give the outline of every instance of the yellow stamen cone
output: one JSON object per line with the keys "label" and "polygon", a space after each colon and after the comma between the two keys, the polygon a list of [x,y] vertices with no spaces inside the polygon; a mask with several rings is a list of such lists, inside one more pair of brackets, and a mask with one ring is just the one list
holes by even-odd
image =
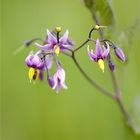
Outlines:
{"label": "yellow stamen cone", "polygon": [[57,53],[57,56],[60,52],[60,47],[55,45],[54,47],[56,55]]}
{"label": "yellow stamen cone", "polygon": [[38,80],[39,79],[40,71],[38,68],[36,71],[36,79],[34,80]]}
{"label": "yellow stamen cone", "polygon": [[101,72],[104,72],[104,61],[101,59],[98,60],[98,64],[99,68],[103,71]]}
{"label": "yellow stamen cone", "polygon": [[31,82],[35,73],[35,69],[34,68],[30,68],[29,71],[28,76],[30,80],[30,82]]}

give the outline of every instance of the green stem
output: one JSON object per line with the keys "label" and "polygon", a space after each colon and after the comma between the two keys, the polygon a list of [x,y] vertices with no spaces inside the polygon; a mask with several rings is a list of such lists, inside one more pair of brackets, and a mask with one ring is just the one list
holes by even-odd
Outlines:
{"label": "green stem", "polygon": [[99,85],[99,84],[92,80],[82,68],[76,59],[75,55],[72,55],[72,58],[75,64],[81,73],[87,80],[88,82],[89,80],[89,84],[90,83],[97,89],[102,93],[107,96],[111,98],[111,99],[115,99],[115,97],[109,92]]}

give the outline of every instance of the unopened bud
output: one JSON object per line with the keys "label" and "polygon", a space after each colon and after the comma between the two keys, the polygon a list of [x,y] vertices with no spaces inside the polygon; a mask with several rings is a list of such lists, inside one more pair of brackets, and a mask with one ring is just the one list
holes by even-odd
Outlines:
{"label": "unopened bud", "polygon": [[115,65],[111,59],[110,58],[108,65],[109,63],[109,67],[112,72],[114,72],[115,68]]}
{"label": "unopened bud", "polygon": [[106,28],[108,26],[101,26],[97,25],[96,24],[95,29],[98,30],[102,28]]}
{"label": "unopened bud", "polygon": [[61,32],[61,27],[57,27],[55,28],[56,32]]}
{"label": "unopened bud", "polygon": [[116,55],[120,60],[124,62],[126,58],[125,59],[125,55],[121,48],[117,47],[114,49]]}

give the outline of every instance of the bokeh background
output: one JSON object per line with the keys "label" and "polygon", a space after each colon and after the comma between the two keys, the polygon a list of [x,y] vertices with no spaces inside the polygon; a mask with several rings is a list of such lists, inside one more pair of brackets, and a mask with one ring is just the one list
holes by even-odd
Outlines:
{"label": "bokeh background", "polygon": [[[30,48],[25,50],[14,56],[14,51],[23,44],[24,41],[39,36],[44,37],[46,34],[46,29],[52,29],[57,26],[61,26],[64,30],[69,29],[71,38],[75,40],[77,46],[86,39],[88,33],[94,24],[90,13],[81,0],[10,0],[2,0],[0,5],[1,7],[1,15],[0,22],[1,26],[0,33],[1,37],[0,42],[1,42],[0,55],[1,59],[0,74],[0,88],[1,96],[0,98],[1,112],[0,136],[1,140],[135,140],[140,138],[136,136],[124,124],[122,115],[116,103],[111,100],[102,94],[89,84],[79,72],[70,58],[62,55],[59,56],[63,66],[66,71],[66,81],[69,88],[68,90],[63,90],[58,95],[47,85],[46,78],[44,82],[38,82],[35,84],[30,84],[27,76],[28,72],[28,69],[25,65],[24,61],[30,50],[35,49],[34,44]],[[133,35],[133,44],[127,48],[129,51],[128,62],[124,65],[123,72],[120,64],[117,61],[118,66],[116,70],[118,77],[118,81],[121,86],[125,105],[128,110],[135,100],[140,99],[140,72],[139,65],[140,55],[139,51],[140,43],[138,29]],[[140,14],[139,7],[140,3],[139,0],[129,0],[125,1],[117,0],[112,2],[112,5],[116,21],[116,30],[120,31],[125,28],[132,25]],[[111,79],[108,72],[107,63],[104,75],[101,73],[96,64],[92,63],[87,55],[86,46],[78,53],[78,59],[83,68],[96,80],[109,90],[113,91]],[[117,38],[112,39],[117,43]],[[126,45],[124,49],[126,50]]]}

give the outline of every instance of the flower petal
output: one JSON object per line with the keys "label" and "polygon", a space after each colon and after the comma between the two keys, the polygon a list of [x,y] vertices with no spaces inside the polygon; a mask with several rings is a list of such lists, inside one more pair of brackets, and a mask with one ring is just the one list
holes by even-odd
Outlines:
{"label": "flower petal", "polygon": [[28,67],[31,67],[32,65],[32,60],[34,56],[32,55],[34,54],[30,54],[26,57],[25,62]]}
{"label": "flower petal", "polygon": [[64,89],[68,89],[67,85],[64,83],[61,84]]}
{"label": "flower petal", "polygon": [[57,86],[58,82],[56,72],[53,77],[54,82],[52,87],[53,91]]}
{"label": "flower petal", "polygon": [[49,55],[46,55],[45,60],[46,66],[49,70],[52,66],[53,62],[53,57]]}
{"label": "flower petal", "polygon": [[55,88],[57,84],[55,86],[55,82],[53,77],[52,76],[48,76],[48,77],[47,81],[48,79],[48,83],[52,89],[56,89]]}
{"label": "flower petal", "polygon": [[39,56],[35,55],[34,56],[32,60],[32,65],[35,66],[39,65],[41,62],[41,60]]}
{"label": "flower petal", "polygon": [[69,31],[67,30],[64,35],[60,38],[59,43],[60,41],[60,45],[61,44],[67,43],[66,42],[68,39]]}
{"label": "flower petal", "polygon": [[52,49],[52,44],[41,45],[37,43],[35,43],[36,46],[42,50],[48,50]]}
{"label": "flower petal", "polygon": [[106,47],[107,47],[106,49],[103,45],[104,51],[102,55],[103,59],[106,59],[110,51],[110,48],[108,43],[106,41]]}
{"label": "flower petal", "polygon": [[65,45],[60,46],[60,50],[63,51],[68,51],[66,50],[71,49],[72,46],[67,44]]}
{"label": "flower petal", "polygon": [[92,61],[97,61],[97,57],[93,52],[93,50],[89,50],[89,46],[88,45],[87,50],[88,54]]}
{"label": "flower petal", "polygon": [[56,93],[58,94],[60,91],[62,87],[62,86],[58,81],[57,89]]}
{"label": "flower petal", "polygon": [[65,81],[65,73],[64,69],[63,69],[60,67],[58,67],[57,70],[57,75],[60,80],[60,83],[64,83]]}
{"label": "flower petal", "polygon": [[53,44],[53,45],[57,43],[57,38],[48,30],[47,29],[48,41],[49,43]]}
{"label": "flower petal", "polygon": [[102,55],[102,49],[101,48],[99,39],[97,39],[96,42],[96,55],[97,57],[101,57]]}
{"label": "flower petal", "polygon": [[67,44],[73,46],[75,45],[75,42],[69,38],[67,40]]}

